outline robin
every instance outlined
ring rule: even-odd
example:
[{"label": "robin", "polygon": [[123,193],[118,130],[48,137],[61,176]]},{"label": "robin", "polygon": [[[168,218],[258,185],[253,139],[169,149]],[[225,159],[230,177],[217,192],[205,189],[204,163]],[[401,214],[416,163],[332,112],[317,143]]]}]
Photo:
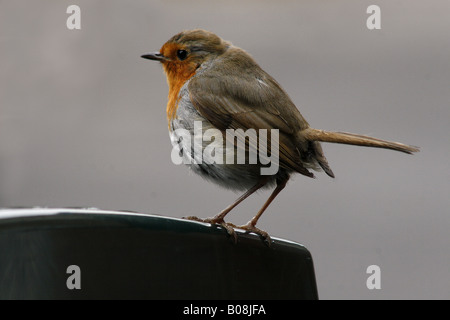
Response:
[{"label": "robin", "polygon": [[[258,234],[270,244],[271,240],[268,233],[256,227],[258,220],[270,204],[283,189],[294,172],[311,178],[315,177],[310,170],[318,171],[322,170],[333,179],[334,175],[325,157],[320,142],[328,142],[391,149],[410,154],[419,150],[415,147],[356,134],[341,132],[331,132],[311,128],[289,97],[276,80],[264,71],[247,52],[222,39],[213,33],[201,29],[184,31],[175,35],[166,42],[158,52],[142,55],[142,58],[159,61],[162,65],[167,78],[169,89],[167,108],[168,125],[174,147],[185,158],[191,159],[188,163],[194,172],[209,180],[229,189],[246,191],[237,200],[212,218],[201,219],[196,217],[186,217],[189,219],[223,226],[236,241],[235,227]],[[274,191],[255,216],[246,224],[238,227],[224,221],[225,216],[240,203],[259,189],[274,187]],[[203,139],[200,148],[192,146],[188,137],[179,134],[180,130],[191,135],[192,139],[197,139],[196,135],[204,133],[212,129],[218,131],[224,139],[215,139],[215,146],[233,154],[235,160],[240,148],[248,153],[243,161],[231,162],[212,161],[203,157],[202,161],[198,161],[208,146]],[[268,166],[267,162],[249,163],[251,150],[258,152],[263,146],[268,148],[268,156],[278,150],[277,169],[273,174],[262,174],[261,169]],[[261,133],[263,129],[271,132],[257,142],[244,134],[251,129]],[[228,130],[240,131],[230,141]],[[277,132],[276,147],[270,145]],[[195,130],[196,123],[200,123],[201,131]]]}]

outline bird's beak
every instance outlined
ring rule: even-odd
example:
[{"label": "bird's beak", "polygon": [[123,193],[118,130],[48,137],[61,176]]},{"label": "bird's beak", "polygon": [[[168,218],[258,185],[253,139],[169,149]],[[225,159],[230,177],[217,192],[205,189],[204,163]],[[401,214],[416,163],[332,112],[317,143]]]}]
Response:
[{"label": "bird's beak", "polygon": [[142,57],[142,58],[159,61],[161,62],[166,61],[169,59],[160,53],[158,52],[151,52],[153,53],[148,53],[140,56]]}]

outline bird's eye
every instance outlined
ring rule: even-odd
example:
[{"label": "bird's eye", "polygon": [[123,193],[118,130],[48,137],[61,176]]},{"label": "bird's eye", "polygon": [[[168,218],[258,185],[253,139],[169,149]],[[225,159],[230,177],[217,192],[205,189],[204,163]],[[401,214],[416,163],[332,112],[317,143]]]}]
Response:
[{"label": "bird's eye", "polygon": [[186,58],[188,54],[189,53],[185,50],[178,50],[177,53],[177,57],[180,58],[178,59],[182,61],[182,60],[186,59]]}]

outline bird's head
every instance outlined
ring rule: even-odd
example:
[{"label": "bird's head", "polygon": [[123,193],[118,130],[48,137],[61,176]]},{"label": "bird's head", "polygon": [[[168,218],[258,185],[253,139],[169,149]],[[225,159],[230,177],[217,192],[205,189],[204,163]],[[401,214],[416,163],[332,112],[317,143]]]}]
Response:
[{"label": "bird's head", "polygon": [[173,80],[189,79],[203,63],[212,59],[224,53],[231,44],[223,40],[213,33],[199,29],[180,32],[175,35],[166,42],[161,48],[159,52],[155,52],[142,55],[141,57],[144,58],[161,62],[168,79],[169,83]]}]

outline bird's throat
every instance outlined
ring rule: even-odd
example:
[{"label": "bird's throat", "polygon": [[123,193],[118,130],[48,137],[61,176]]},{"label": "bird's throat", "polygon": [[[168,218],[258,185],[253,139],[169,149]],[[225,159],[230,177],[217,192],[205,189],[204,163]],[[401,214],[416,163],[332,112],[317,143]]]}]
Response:
[{"label": "bird's throat", "polygon": [[170,128],[170,122],[176,117],[176,113],[178,108],[178,104],[180,99],[180,91],[183,86],[195,73],[195,69],[191,70],[183,68],[185,70],[180,70],[174,66],[169,66],[165,68],[169,90],[167,108],[167,118]]}]

